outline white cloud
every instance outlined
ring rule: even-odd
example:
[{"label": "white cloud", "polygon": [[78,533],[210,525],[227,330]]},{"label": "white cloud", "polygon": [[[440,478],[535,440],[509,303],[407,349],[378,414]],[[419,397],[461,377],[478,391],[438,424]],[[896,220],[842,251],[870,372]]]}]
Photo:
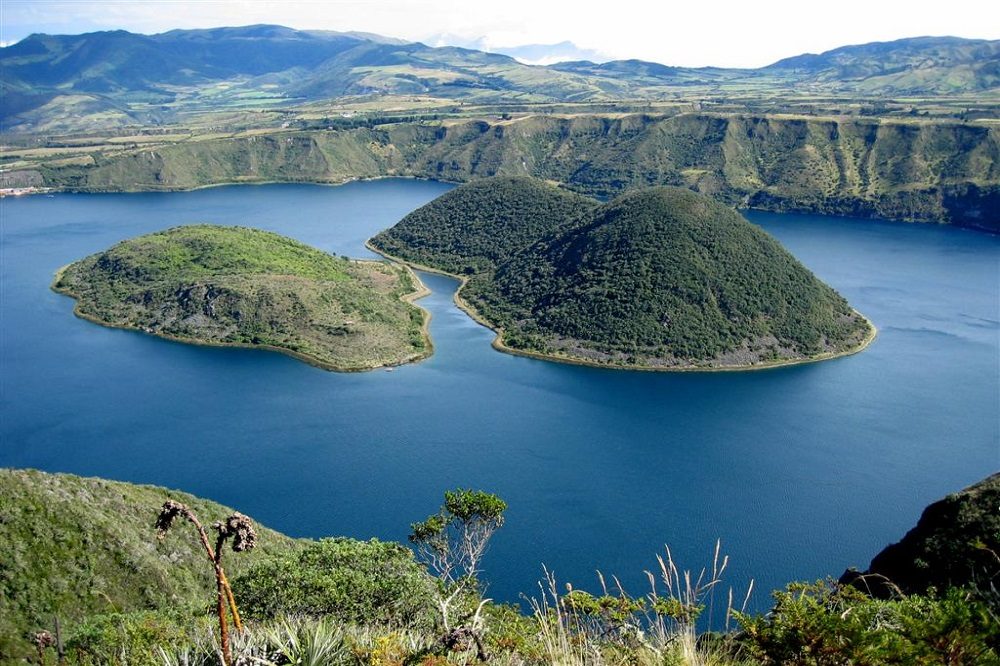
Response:
[{"label": "white cloud", "polygon": [[34,31],[77,33],[91,30],[119,28],[148,33],[180,28],[275,23],[297,28],[367,31],[416,41],[447,33],[459,40],[483,40],[483,44],[509,46],[567,41],[620,58],[641,58],[673,65],[759,66],[801,52],[816,52],[847,44],[929,34],[1000,38],[1000,4],[986,0],[968,0],[957,11],[945,11],[939,3],[865,0],[840,0],[836,3],[783,0],[737,1],[702,3],[637,0],[504,0],[287,0],[152,0],[143,2],[119,0],[3,0],[0,40],[11,41]]}]

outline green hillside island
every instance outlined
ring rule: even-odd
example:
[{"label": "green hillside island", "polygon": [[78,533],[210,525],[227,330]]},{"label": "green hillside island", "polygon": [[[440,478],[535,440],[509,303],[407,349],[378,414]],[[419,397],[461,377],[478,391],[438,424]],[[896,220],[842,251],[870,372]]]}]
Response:
[{"label": "green hillside island", "polygon": [[558,225],[598,206],[597,201],[533,178],[498,176],[474,181],[454,189],[407,215],[397,224],[373,238],[369,244],[377,250],[409,262],[452,274],[467,275],[491,271],[518,251],[554,229]]},{"label": "green hillside island", "polygon": [[137,329],[169,339],[198,344],[260,348],[279,351],[327,370],[356,371],[414,361],[429,355],[432,348],[425,329],[425,313],[409,302],[426,291],[409,269],[378,262],[341,259],[278,234],[249,228],[191,224],[131,239],[59,270],[52,288],[77,299],[76,315],[107,326]]},{"label": "green hillside island", "polygon": [[[468,276],[455,299],[472,315],[498,332],[497,349],[553,360],[612,367],[665,370],[745,369],[833,358],[862,350],[875,336],[875,328],[832,289],[817,279],[774,239],[725,206],[705,196],[681,188],[661,187],[632,192],[604,205],[573,200],[566,216],[531,225],[551,230],[516,250],[527,234],[511,232],[509,223],[488,234],[483,220],[515,221],[543,215],[559,197],[556,187],[518,179],[489,179],[461,187],[423,207],[369,242],[372,248],[407,262]],[[533,209],[528,203],[540,187],[552,190]],[[510,209],[504,199],[483,196],[490,187],[510,196]],[[488,213],[479,209],[484,200],[493,203]]]}]

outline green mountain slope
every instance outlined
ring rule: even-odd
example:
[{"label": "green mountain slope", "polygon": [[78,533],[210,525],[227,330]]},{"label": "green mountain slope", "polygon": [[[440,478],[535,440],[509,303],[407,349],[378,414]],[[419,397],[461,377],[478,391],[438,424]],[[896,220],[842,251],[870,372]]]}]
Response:
[{"label": "green mountain slope", "polygon": [[238,76],[254,76],[295,68],[311,68],[342,52],[370,40],[348,34],[299,31],[277,26],[260,25],[237,28],[221,28],[205,30],[177,30],[150,36],[131,33],[123,30],[72,35],[54,35],[34,34],[0,51],[5,80],[21,80],[40,87],[49,86],[97,93],[152,90],[164,85],[183,85]]},{"label": "green mountain slope", "polygon": [[[120,31],[98,32],[79,35],[32,35],[11,46],[0,48],[0,85],[4,93],[0,106],[5,131],[13,126],[23,131],[58,131],[46,106],[67,97],[82,97],[91,105],[102,104],[124,110],[125,118],[108,126],[176,119],[177,111],[237,109],[249,100],[258,106],[334,98],[349,95],[433,95],[445,98],[503,99],[515,95],[523,101],[563,99],[607,99],[598,84],[575,74],[524,65],[507,56],[451,47],[436,48],[364,34],[293,30],[279,26],[259,25],[205,30],[176,30],[149,36]],[[65,119],[64,127],[81,127]]]},{"label": "green mountain slope", "polygon": [[734,211],[702,195],[678,188],[657,188],[629,193],[587,214],[514,255],[492,274],[472,278],[461,296],[500,332],[500,340],[510,348],[563,359],[631,367],[745,367],[757,364],[820,358],[857,350],[874,331],[837,293],[814,277],[772,238],[746,221]]},{"label": "green mountain slope", "polygon": [[[182,525],[159,541],[153,524],[165,499],[175,499],[190,506],[206,526],[234,513],[224,506],[183,493],[162,488],[27,470],[0,469],[0,660],[26,648],[25,633],[50,628],[56,615],[66,628],[89,615],[130,610],[207,606],[212,600],[215,578],[191,527]],[[300,546],[290,538],[258,526],[256,548],[244,554],[228,553],[224,561],[232,578],[268,557],[294,553]]]},{"label": "green mountain slope", "polygon": [[455,274],[470,274],[490,270],[562,222],[597,206],[596,201],[535,179],[524,177],[491,177],[462,185],[409,214],[391,228],[376,235],[370,242],[375,249],[413,263],[429,266]]},{"label": "green mountain slope", "polygon": [[271,348],[331,370],[359,370],[416,360],[426,355],[430,347],[423,330],[424,314],[406,301],[417,288],[410,273],[379,262],[357,262],[335,257],[277,234],[248,228],[192,225],[134,238],[66,267],[57,277],[53,287],[78,299],[76,314],[106,325],[137,329],[186,342]]},{"label": "green mountain slope", "polygon": [[948,37],[919,37],[893,41],[841,47],[821,54],[807,54],[781,60],[763,70],[768,72],[783,73],[814,85],[830,85],[834,88],[853,89],[862,92],[927,94],[942,94],[990,90],[1000,86],[1000,40],[971,40]]}]

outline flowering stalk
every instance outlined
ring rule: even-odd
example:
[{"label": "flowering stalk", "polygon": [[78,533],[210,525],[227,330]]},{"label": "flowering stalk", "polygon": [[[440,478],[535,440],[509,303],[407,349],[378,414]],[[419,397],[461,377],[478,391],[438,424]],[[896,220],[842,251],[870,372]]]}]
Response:
[{"label": "flowering stalk", "polygon": [[222,565],[222,555],[226,541],[232,538],[232,548],[235,553],[250,550],[255,546],[256,535],[253,525],[249,518],[239,513],[233,514],[224,521],[217,521],[212,526],[217,532],[215,547],[212,547],[205,529],[192,511],[184,504],[171,500],[166,500],[156,521],[157,536],[162,539],[177,518],[187,519],[196,529],[201,544],[213,567],[216,579],[216,607],[220,628],[220,644],[226,666],[231,666],[232,659],[226,611],[228,607],[237,631],[242,630],[242,624],[233,594]]}]

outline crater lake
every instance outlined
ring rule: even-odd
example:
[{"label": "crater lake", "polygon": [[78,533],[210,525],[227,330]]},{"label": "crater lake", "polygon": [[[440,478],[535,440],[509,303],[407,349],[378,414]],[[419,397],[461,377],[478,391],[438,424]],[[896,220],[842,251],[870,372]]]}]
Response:
[{"label": "crater lake", "polygon": [[0,412],[0,464],[168,486],[225,503],[290,536],[406,539],[410,524],[437,510],[446,489],[469,486],[499,493],[510,505],[507,521],[484,562],[489,596],[506,602],[537,594],[544,564],[563,582],[594,590],[597,570],[619,576],[631,592],[641,593],[666,543],[682,568],[707,567],[717,538],[731,561],[725,580],[739,599],[754,578],[753,608],[767,607],[769,591],[790,581],[837,576],[849,565],[864,567],[875,553],[910,529],[926,504],[1000,469],[1000,237],[948,227],[801,215],[747,214],[877,325],[879,338],[863,353],[832,361],[756,372],[648,373],[593,369],[506,355],[489,347],[494,334],[471,320],[451,302],[457,282],[444,276],[420,274],[432,293],[418,303],[430,312],[435,355],[417,364],[358,374],[329,373],[274,352],[189,346],[130,331],[104,328],[72,316],[74,301],[48,289],[56,269],[126,238],[186,223],[240,224],[275,231],[336,254],[372,258],[363,241],[452,186],[434,182],[383,180],[332,187],[305,185],[228,186],[183,193],[31,196],[0,202]]}]

